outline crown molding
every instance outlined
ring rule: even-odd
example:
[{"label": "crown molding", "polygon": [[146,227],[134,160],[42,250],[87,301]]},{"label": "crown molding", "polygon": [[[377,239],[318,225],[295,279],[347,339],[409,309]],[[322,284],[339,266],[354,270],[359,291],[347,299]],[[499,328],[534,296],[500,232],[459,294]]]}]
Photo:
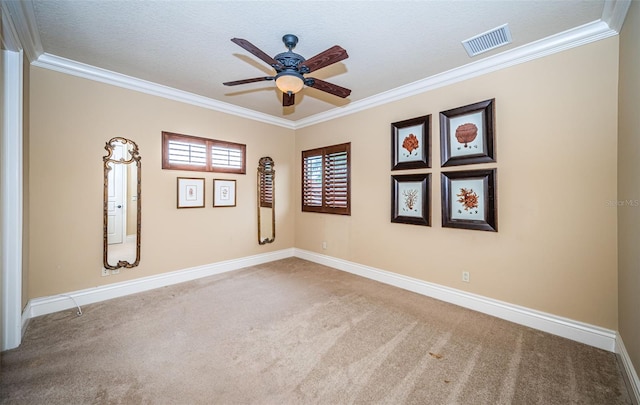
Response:
[{"label": "crown molding", "polygon": [[36,25],[32,1],[3,1],[3,14],[7,8],[20,41],[29,60],[36,66],[89,79],[226,113],[295,130],[396,101],[442,87],[579,46],[617,35],[625,19],[631,0],[606,0],[601,19],[514,49],[506,51],[430,77],[334,109],[295,121],[274,116],[143,80],[77,62],[49,54],[43,53]]},{"label": "crown molding", "polygon": [[2,45],[2,50],[6,50],[15,52],[21,49],[20,43],[13,21],[9,16],[9,7],[7,3],[3,2],[0,5],[1,26],[0,27],[0,45]]},{"label": "crown molding", "polygon": [[625,17],[631,4],[631,0],[606,0],[605,4],[603,9],[602,20],[607,23],[610,28],[620,34]]},{"label": "crown molding", "polygon": [[13,1],[15,0],[6,1],[2,0],[3,27],[5,23],[5,17],[7,17],[9,25],[13,31],[12,39],[14,47],[19,48],[14,50],[22,49],[30,62],[36,61],[43,51],[37,27],[32,1]]},{"label": "crown molding", "polygon": [[613,36],[618,34],[607,23],[598,20],[552,36],[486,58],[391,90],[352,103],[347,106],[296,121],[295,129],[298,129],[316,124],[396,101],[419,94],[509,67]]},{"label": "crown molding", "polygon": [[177,101],[217,111],[287,128],[294,129],[293,121],[280,118],[198,95],[114,72],[49,54],[43,53],[32,65],[39,67],[120,87]]}]

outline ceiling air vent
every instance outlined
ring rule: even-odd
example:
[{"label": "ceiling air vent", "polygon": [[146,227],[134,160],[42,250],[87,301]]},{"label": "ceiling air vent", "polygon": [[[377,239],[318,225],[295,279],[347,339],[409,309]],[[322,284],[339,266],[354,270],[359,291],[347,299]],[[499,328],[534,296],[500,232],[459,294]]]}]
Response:
[{"label": "ceiling air vent", "polygon": [[511,34],[507,23],[501,26],[463,41],[462,43],[469,56],[472,57],[496,48],[508,44],[512,42]]}]

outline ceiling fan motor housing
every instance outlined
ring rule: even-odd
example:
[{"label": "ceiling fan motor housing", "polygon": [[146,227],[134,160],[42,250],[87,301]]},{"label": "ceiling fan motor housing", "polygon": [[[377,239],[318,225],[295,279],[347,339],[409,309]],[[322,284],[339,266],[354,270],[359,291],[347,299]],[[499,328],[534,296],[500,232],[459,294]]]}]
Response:
[{"label": "ceiling fan motor housing", "polygon": [[301,74],[309,73],[309,69],[305,66],[300,65],[305,61],[305,57],[291,51],[298,44],[298,37],[292,34],[285,34],[282,39],[283,42],[289,51],[278,54],[273,58],[282,65],[275,68],[278,73],[284,71],[295,71]]},{"label": "ceiling fan motor housing", "polygon": [[[307,67],[300,66],[301,63],[305,61],[305,58],[300,55],[290,51],[278,54],[273,58],[285,68],[276,68],[277,71],[287,70],[291,70],[300,71],[300,73],[308,73],[308,68],[306,72],[302,70]],[[302,69],[298,69],[299,66]]]}]

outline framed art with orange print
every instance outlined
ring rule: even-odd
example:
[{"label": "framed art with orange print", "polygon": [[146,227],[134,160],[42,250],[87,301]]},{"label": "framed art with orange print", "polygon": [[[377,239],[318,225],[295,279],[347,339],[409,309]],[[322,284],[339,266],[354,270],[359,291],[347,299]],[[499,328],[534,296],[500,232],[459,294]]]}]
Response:
[{"label": "framed art with orange print", "polygon": [[392,164],[391,170],[398,170],[424,168],[430,168],[430,133],[431,115],[427,115],[393,123],[391,125],[391,140]]},{"label": "framed art with orange print", "polygon": [[497,196],[496,183],[497,169],[486,169],[482,170],[441,172],[442,214],[442,227],[470,229],[497,232]]},{"label": "framed art with orange print", "polygon": [[440,131],[441,167],[495,162],[495,153],[494,149],[495,137],[494,119],[495,109],[495,99],[491,99],[442,112],[440,112]]}]

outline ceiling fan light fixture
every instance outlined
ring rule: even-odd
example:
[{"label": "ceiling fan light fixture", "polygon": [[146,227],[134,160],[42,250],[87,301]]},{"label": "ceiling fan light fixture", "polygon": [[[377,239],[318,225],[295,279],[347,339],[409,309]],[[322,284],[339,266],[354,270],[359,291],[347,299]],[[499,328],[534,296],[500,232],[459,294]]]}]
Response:
[{"label": "ceiling fan light fixture", "polygon": [[298,92],[303,88],[304,84],[304,79],[299,73],[295,72],[289,72],[285,71],[278,74],[275,79],[276,85],[283,93],[287,93],[294,94]]}]

